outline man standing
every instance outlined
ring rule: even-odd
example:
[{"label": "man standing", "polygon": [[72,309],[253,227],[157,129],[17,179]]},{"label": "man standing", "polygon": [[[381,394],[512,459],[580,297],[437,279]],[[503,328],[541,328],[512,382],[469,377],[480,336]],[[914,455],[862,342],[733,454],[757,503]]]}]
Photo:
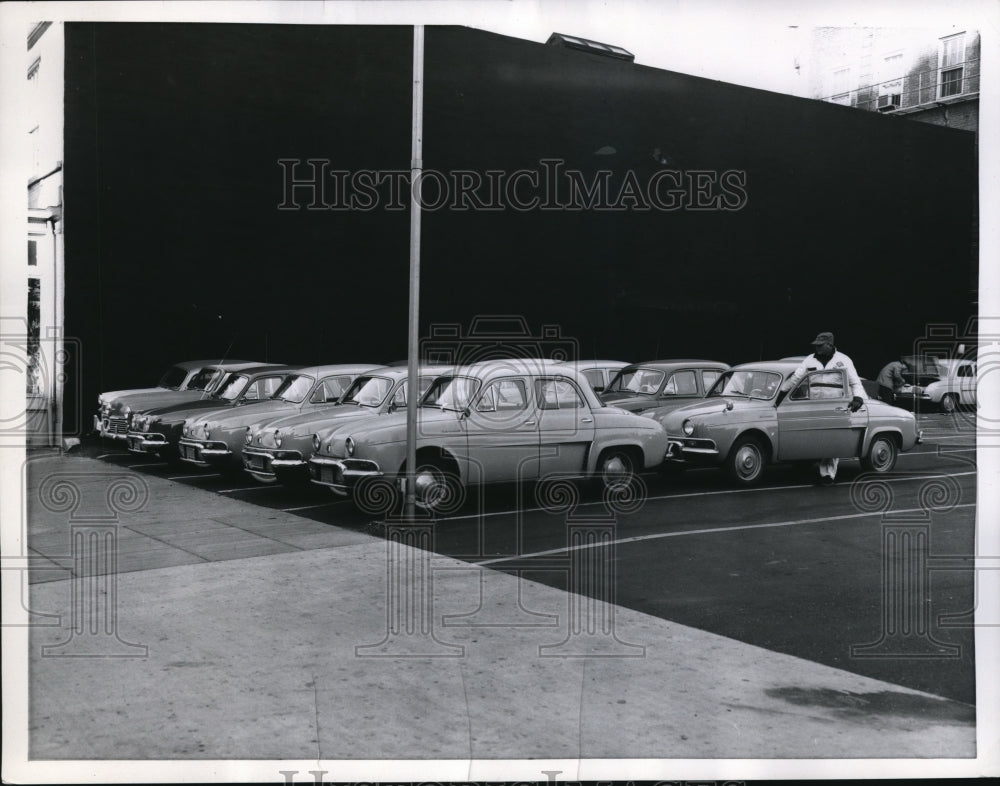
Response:
[{"label": "man standing", "polygon": [[896,391],[900,389],[905,382],[904,372],[908,370],[907,366],[903,363],[899,361],[892,361],[882,368],[877,377],[878,391],[878,398],[882,401],[889,404],[894,404]]},{"label": "man standing", "polygon": [[[856,412],[864,405],[865,391],[851,359],[836,349],[832,332],[820,332],[812,343],[815,353],[804,359],[793,374],[781,387],[780,392],[775,401],[776,407],[787,392],[792,390],[810,371],[842,369],[845,373],[853,397],[848,407],[851,412]],[[839,458],[821,459],[819,465],[820,484],[829,485],[834,483],[839,462]]]}]

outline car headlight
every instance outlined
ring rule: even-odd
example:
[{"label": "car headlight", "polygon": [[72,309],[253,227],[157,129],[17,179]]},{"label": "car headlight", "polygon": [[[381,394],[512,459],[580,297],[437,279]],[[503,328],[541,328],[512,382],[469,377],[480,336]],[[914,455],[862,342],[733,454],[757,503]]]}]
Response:
[{"label": "car headlight", "polygon": [[126,419],[126,420],[130,418],[132,414],[132,410],[130,406],[126,406],[123,411],[123,415]]},{"label": "car headlight", "polygon": [[248,426],[245,431],[245,443],[248,444],[252,443],[253,435],[250,427]]},{"label": "car headlight", "polygon": [[211,431],[208,423],[202,425],[202,430],[205,441],[206,440],[210,439]]},{"label": "car headlight", "polygon": [[348,436],[345,441],[345,450],[348,456],[353,456],[355,452],[355,442],[352,437]]},{"label": "car headlight", "polygon": [[319,452],[321,445],[321,441],[318,434],[314,434],[312,440],[314,452]]},{"label": "car headlight", "polygon": [[690,436],[694,433],[694,425],[690,419],[685,419],[682,424],[682,430],[686,436]]},{"label": "car headlight", "polygon": [[282,443],[282,438],[280,430],[276,429],[274,433],[274,440],[276,447],[280,447]]}]

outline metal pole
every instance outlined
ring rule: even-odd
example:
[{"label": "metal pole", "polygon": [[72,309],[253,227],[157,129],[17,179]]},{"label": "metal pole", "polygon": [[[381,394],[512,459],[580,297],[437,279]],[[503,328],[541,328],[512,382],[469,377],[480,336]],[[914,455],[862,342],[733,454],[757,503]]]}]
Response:
[{"label": "metal pole", "polygon": [[407,405],[407,448],[405,506],[404,513],[407,520],[415,518],[415,499],[417,416],[419,333],[419,292],[421,215],[420,192],[420,178],[422,170],[423,67],[424,53],[424,26],[415,24],[413,43],[412,143],[411,152],[410,264]]}]

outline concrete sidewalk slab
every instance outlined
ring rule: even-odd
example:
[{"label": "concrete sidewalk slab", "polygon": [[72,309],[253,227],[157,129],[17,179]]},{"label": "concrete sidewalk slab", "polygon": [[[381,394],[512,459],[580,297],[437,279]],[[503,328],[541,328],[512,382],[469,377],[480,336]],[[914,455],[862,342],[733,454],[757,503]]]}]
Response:
[{"label": "concrete sidewalk slab", "polygon": [[[546,658],[538,649],[567,639],[568,594],[525,581],[524,603],[530,610],[559,615],[560,626],[544,628],[442,627],[440,615],[469,613],[478,606],[480,576],[463,563],[433,556],[433,639],[413,640],[418,652],[434,651],[446,657],[359,657],[356,646],[382,643],[386,635],[386,543],[369,544],[130,573],[118,577],[118,633],[124,641],[149,647],[146,658],[40,657],[40,647],[66,639],[66,629],[33,629],[31,653],[31,757],[43,759],[139,758],[276,759],[717,758],[957,758],[975,755],[975,716],[971,707],[773,652],[624,609],[615,610],[618,640],[645,648],[643,657]],[[69,581],[33,585],[32,608],[69,615]],[[516,597],[514,576],[484,571],[485,597]],[[401,555],[419,561],[427,553],[403,548]]]},{"label": "concrete sidewalk slab", "polygon": [[[877,758],[962,758],[976,755],[975,708],[746,644],[509,575],[151,476],[140,477],[150,496],[145,509],[123,512],[117,518],[119,573],[113,580],[73,580],[54,570],[29,588],[32,611],[61,615],[61,627],[33,627],[30,636],[30,756],[35,759],[460,760],[526,759]],[[30,543],[47,547],[70,546],[69,522],[101,511],[111,479],[130,472],[90,459],[48,457],[33,463],[29,478]],[[39,484],[60,474],[78,476],[79,499],[72,515],[38,504]],[[397,635],[389,636],[389,570],[403,616],[394,618]],[[88,592],[84,615],[73,613],[74,590]],[[46,556],[70,566],[65,553]]]}]

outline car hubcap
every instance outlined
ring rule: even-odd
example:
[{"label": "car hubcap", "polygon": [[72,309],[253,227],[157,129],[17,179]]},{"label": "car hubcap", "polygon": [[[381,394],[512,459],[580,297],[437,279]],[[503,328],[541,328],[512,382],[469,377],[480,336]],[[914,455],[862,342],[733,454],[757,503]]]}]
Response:
[{"label": "car hubcap", "polygon": [[416,503],[426,509],[432,509],[441,505],[448,495],[447,482],[436,470],[419,470],[414,482],[415,498]]},{"label": "car hubcap", "polygon": [[750,480],[755,477],[760,470],[760,455],[756,448],[750,445],[741,447],[736,458],[736,464],[737,470],[741,478]]},{"label": "car hubcap", "polygon": [[630,476],[630,468],[626,461],[620,456],[615,455],[606,460],[603,465],[602,473],[605,484],[610,487],[616,487],[625,485],[629,482]]},{"label": "car hubcap", "polygon": [[892,452],[891,448],[886,442],[878,442],[873,451],[873,463],[876,468],[885,468],[888,464],[891,458]]}]

